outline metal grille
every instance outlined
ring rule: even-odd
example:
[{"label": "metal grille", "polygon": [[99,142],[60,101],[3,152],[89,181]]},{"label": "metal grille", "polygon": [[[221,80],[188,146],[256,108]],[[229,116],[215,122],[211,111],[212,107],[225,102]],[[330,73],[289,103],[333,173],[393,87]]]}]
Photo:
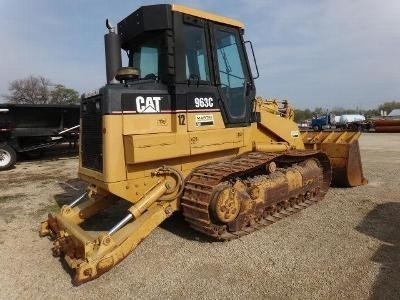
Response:
[{"label": "metal grille", "polygon": [[99,97],[95,97],[83,100],[81,110],[82,115],[81,146],[81,151],[82,163],[83,167],[95,170],[101,172],[103,171],[103,162],[102,139],[102,119],[101,96],[97,96]]}]

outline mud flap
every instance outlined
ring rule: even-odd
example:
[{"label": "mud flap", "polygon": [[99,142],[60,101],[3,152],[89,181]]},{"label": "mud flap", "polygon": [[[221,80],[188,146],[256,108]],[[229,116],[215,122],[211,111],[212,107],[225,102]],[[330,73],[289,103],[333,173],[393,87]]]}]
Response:
[{"label": "mud flap", "polygon": [[302,132],[302,138],[306,149],[321,150],[327,154],[331,162],[332,168],[332,181],[331,185],[342,187],[352,187],[366,184],[368,181],[363,175],[360,151],[358,140],[361,134],[360,132]]}]

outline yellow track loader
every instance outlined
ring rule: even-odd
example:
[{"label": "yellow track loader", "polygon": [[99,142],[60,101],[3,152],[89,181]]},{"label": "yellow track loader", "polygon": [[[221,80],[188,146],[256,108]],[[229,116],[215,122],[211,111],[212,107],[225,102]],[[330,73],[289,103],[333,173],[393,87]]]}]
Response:
[{"label": "yellow track loader", "polygon": [[[293,111],[287,101],[265,100],[256,96],[255,77],[250,68],[248,52],[255,61],[251,44],[243,39],[244,27],[241,22],[214,14],[178,5],[163,4],[141,7],[120,22],[116,29],[107,21],[109,32],[105,36],[107,84],[97,91],[83,97],[81,103],[81,125],[79,165],[79,178],[89,184],[86,193],[40,224],[40,236],[49,235],[54,241],[53,254],[61,257],[75,272],[73,283],[78,284],[94,279],[109,270],[124,258],[152,231],[175,212],[179,211],[193,229],[221,241],[235,239],[297,212],[322,199],[331,183],[344,186],[354,186],[364,184],[358,141],[359,133],[339,132],[301,133],[293,120]],[[124,216],[113,224],[105,224],[106,230],[89,230],[84,224],[99,212],[115,207],[116,200],[131,203]],[[128,66],[121,67],[121,49],[126,51]]]}]

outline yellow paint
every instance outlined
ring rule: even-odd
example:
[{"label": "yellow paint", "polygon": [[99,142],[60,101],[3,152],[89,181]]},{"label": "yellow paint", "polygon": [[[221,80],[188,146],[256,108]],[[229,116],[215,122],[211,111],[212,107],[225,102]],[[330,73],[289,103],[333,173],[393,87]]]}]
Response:
[{"label": "yellow paint", "polygon": [[172,124],[173,114],[123,114],[123,135],[142,134],[157,133],[168,132],[172,132]]},{"label": "yellow paint", "polygon": [[199,154],[213,152],[230,149],[244,147],[244,134],[243,129],[231,128],[221,130],[212,130],[205,132],[205,131],[190,133],[190,150],[191,154]]},{"label": "yellow paint", "polygon": [[159,133],[161,134],[141,135],[132,135],[124,136],[125,151],[126,163],[130,164],[170,159],[176,157],[188,156],[190,154],[189,139],[189,135],[179,135],[174,133],[172,134],[167,134]]},{"label": "yellow paint", "polygon": [[229,18],[211,13],[196,9],[187,7],[182,5],[173,4],[172,7],[172,11],[179,12],[190,15],[205,19],[224,24],[230,25],[235,27],[244,28],[244,24],[241,22],[234,19]]}]

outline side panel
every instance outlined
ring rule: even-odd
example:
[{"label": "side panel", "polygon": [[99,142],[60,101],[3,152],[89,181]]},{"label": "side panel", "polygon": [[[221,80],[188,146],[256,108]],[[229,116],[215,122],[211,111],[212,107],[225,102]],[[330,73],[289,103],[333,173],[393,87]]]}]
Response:
[{"label": "side panel", "polygon": [[104,154],[103,152],[104,179],[106,182],[110,182],[124,180],[126,179],[126,171],[124,153],[123,141],[121,133],[122,131],[122,116],[112,116],[108,115],[103,117],[103,123],[105,130],[103,130],[104,139],[103,144]]},{"label": "side panel", "polygon": [[153,133],[167,133],[172,132],[173,122],[173,114],[123,114],[123,135],[132,135],[137,134],[139,135]]},{"label": "side panel", "polygon": [[[102,117],[101,141],[100,139],[102,151],[100,152],[95,151],[91,156],[95,155],[94,160],[96,163],[89,168],[86,163],[93,161],[91,160],[85,162],[85,157],[88,155],[84,152],[90,150],[90,144],[86,149],[82,147],[86,144],[82,142],[80,146],[80,158],[79,173],[88,176],[95,178],[106,183],[121,181],[126,179],[125,165],[124,150],[121,132],[122,132],[122,115],[106,115]],[[97,165],[99,162],[101,165],[101,169],[92,168]]]},{"label": "side panel", "polygon": [[126,164],[132,164],[146,162],[169,159],[177,157],[187,156],[190,155],[189,140],[189,136],[187,135],[171,133],[172,134],[161,134],[140,135],[124,135],[125,154]]},{"label": "side panel", "polygon": [[239,148],[244,146],[244,130],[240,128],[229,128],[231,129],[215,130],[211,131],[195,132],[190,134],[190,149],[191,155],[201,154],[205,153],[231,149]]}]

